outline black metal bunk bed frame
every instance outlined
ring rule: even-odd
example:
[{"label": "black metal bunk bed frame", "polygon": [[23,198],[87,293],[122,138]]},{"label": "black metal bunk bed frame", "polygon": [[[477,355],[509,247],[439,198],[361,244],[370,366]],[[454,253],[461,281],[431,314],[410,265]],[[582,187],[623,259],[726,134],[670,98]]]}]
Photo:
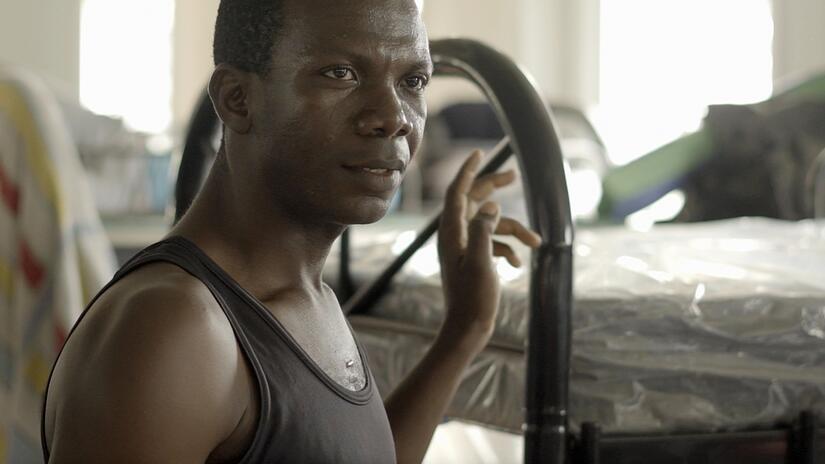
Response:
[{"label": "black metal bunk bed frame", "polygon": [[[571,345],[573,230],[561,148],[548,108],[530,80],[508,57],[478,42],[462,39],[448,39],[430,42],[436,75],[462,77],[477,84],[493,106],[506,135],[493,151],[493,156],[478,175],[496,171],[513,153],[517,156],[525,189],[530,226],[542,236],[543,244],[533,255],[531,265],[527,351],[527,387],[524,433],[524,462],[554,464],[707,463],[718,464],[738,461],[756,464],[825,464],[825,429],[818,428],[816,414],[805,411],[794,424],[778,424],[775,429],[688,434],[603,435],[597,424],[584,423],[577,435],[570,430],[568,416]],[[212,141],[220,123],[205,92],[191,120],[185,143],[176,186],[176,222],[191,204],[214,157]],[[379,299],[394,276],[414,253],[437,231],[439,219],[436,215],[408,247],[371,283],[355,291],[350,270],[350,232],[346,230],[341,240],[338,292],[347,314],[363,314]]]}]

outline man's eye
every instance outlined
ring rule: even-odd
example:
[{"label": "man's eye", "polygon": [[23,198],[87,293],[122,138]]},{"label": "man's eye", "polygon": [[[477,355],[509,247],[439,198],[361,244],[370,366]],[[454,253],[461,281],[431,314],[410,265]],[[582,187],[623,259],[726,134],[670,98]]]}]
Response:
[{"label": "man's eye", "polygon": [[428,81],[425,77],[421,76],[410,76],[405,79],[405,82],[408,87],[415,90],[422,90],[428,85]]},{"label": "man's eye", "polygon": [[340,66],[341,67],[336,67],[325,72],[324,73],[325,76],[338,80],[351,81],[355,81],[356,77],[354,72],[351,68]]}]

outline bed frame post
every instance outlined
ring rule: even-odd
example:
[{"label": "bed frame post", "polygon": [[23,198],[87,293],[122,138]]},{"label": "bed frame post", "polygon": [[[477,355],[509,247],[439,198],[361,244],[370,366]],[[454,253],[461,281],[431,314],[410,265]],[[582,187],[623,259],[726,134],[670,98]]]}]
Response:
[{"label": "bed frame post", "polygon": [[811,411],[802,411],[799,415],[797,423],[792,430],[790,445],[788,451],[788,462],[796,464],[817,464],[817,447],[816,438],[818,433],[816,415]]},{"label": "bed frame post", "polygon": [[600,464],[600,444],[601,432],[600,428],[597,424],[590,422],[582,423],[581,432],[581,439],[579,443],[576,462],[578,464]]},{"label": "bed frame post", "polygon": [[567,463],[568,405],[569,390],[570,328],[569,308],[572,290],[572,277],[569,270],[572,266],[572,247],[567,244],[547,244],[534,254],[534,267],[545,272],[533,272],[530,289],[530,321],[527,351],[527,414],[525,428],[525,463]]},{"label": "bed frame post", "polygon": [[470,40],[447,39],[431,42],[431,54],[438,74],[465,77],[477,84],[489,99],[518,159],[524,187],[530,226],[542,236],[543,244],[533,255],[531,274],[530,303],[530,324],[527,347],[527,372],[524,463],[563,464],[568,461],[568,393],[572,299],[573,225],[559,139],[547,104],[530,79],[511,59],[491,48]]}]

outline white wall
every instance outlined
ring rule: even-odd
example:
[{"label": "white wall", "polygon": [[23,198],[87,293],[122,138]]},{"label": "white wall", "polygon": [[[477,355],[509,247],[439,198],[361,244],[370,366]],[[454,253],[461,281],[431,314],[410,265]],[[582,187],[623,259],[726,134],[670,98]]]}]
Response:
[{"label": "white wall", "polygon": [[[530,71],[545,94],[551,99],[587,106],[598,100],[598,0],[427,0],[424,17],[433,38],[457,35],[478,38],[509,54]],[[63,88],[68,94],[77,96],[79,87],[79,24],[81,0],[0,0],[0,62],[23,65],[43,75],[53,84]],[[175,76],[173,109],[176,127],[182,128],[211,69],[211,40],[218,0],[176,0]],[[808,74],[825,68],[825,0],[774,0],[775,28],[774,77],[778,79]],[[440,100],[437,88],[433,100]]]},{"label": "white wall", "polygon": [[825,0],[773,0],[774,28],[774,79],[780,81],[791,79],[802,78],[816,72],[825,72]]},{"label": "white wall", "polygon": [[79,88],[79,44],[80,0],[0,0],[0,62],[21,65],[45,77],[49,83],[73,97],[77,97]]},{"label": "white wall", "polygon": [[[597,101],[598,83],[598,0],[429,0],[425,2],[424,17],[431,39],[459,36],[477,39],[493,46],[511,57],[531,74],[543,94],[551,100],[586,106]],[[470,91],[458,86],[433,86],[430,104],[437,107],[448,99],[471,95]]]},{"label": "white wall", "polygon": [[209,77],[213,67],[212,50],[212,41],[215,20],[219,0],[176,0],[175,31],[173,78],[173,132],[181,135],[186,129],[189,117]]},{"label": "white wall", "polygon": [[[432,38],[459,36],[479,39],[510,55],[533,75],[542,92],[551,100],[569,103],[586,108],[598,103],[599,45],[599,0],[425,0],[424,19]],[[218,0],[177,0],[174,114],[177,128],[184,128],[194,103],[212,67],[211,54],[212,33]],[[777,79],[825,68],[825,4],[824,0],[774,0],[775,26],[774,75]],[[431,108],[436,109],[450,98],[476,94],[469,85],[433,85],[430,94]],[[41,4],[49,0],[33,0]]]}]

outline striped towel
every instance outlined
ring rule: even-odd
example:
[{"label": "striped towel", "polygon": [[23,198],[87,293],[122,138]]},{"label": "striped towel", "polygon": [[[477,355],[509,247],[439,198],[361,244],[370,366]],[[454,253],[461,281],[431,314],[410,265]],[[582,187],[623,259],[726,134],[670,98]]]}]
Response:
[{"label": "striped towel", "polygon": [[43,394],[52,364],[70,328],[90,299],[115,272],[115,260],[112,247],[103,229],[77,152],[55,99],[36,77],[22,70],[0,67],[0,464],[42,463],[39,426]]}]

